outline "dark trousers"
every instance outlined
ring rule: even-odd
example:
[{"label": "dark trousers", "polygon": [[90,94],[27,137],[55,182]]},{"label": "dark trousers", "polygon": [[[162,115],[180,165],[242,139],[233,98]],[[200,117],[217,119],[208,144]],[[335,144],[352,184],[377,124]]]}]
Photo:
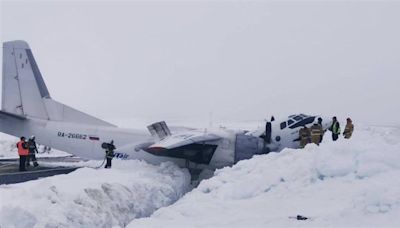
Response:
[{"label": "dark trousers", "polygon": [[27,157],[26,162],[28,167],[29,165],[30,167],[30,161],[32,161],[34,166],[36,166],[34,167],[38,166],[37,160],[35,154],[36,153],[30,153]]},{"label": "dark trousers", "polygon": [[26,167],[25,167],[27,156],[25,155],[20,155],[19,158],[20,156],[19,163],[19,171],[26,171]]},{"label": "dark trousers", "polygon": [[106,163],[105,168],[111,168],[111,164],[112,158],[106,158]]},{"label": "dark trousers", "polygon": [[335,141],[338,139],[339,135],[340,134],[332,134],[332,138],[334,142]]}]

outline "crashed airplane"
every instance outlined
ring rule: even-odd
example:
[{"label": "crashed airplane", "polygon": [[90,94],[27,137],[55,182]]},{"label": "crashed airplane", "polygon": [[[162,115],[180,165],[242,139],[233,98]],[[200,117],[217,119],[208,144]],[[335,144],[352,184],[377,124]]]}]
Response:
[{"label": "crashed airplane", "polygon": [[[38,143],[70,153],[83,158],[94,159],[103,159],[105,154],[101,144],[113,140],[116,147],[115,157],[125,159],[140,159],[155,164],[166,161],[171,161],[182,167],[197,168],[219,168],[231,165],[241,160],[250,158],[256,154],[264,154],[273,151],[279,151],[286,147],[293,148],[299,147],[298,130],[305,125],[311,126],[319,116],[310,116],[302,114],[290,116],[282,121],[266,122],[266,127],[251,132],[240,130],[217,129],[212,130],[181,128],[172,132],[163,120],[148,126],[148,132],[144,130],[123,129],[63,104],[52,99],[30,48],[26,41],[11,41],[3,43],[2,108],[0,112],[0,131],[17,137],[35,135]],[[328,127],[330,123],[324,123],[324,130]]]}]

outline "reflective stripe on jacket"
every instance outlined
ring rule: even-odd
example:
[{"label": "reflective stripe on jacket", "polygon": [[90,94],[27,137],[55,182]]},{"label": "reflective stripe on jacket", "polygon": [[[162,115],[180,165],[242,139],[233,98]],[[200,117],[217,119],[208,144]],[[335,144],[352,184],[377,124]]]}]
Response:
[{"label": "reflective stripe on jacket", "polygon": [[27,142],[20,141],[17,143],[18,153],[21,156],[25,156],[29,154],[29,149],[27,148],[23,148],[27,146],[26,145],[25,143]]}]

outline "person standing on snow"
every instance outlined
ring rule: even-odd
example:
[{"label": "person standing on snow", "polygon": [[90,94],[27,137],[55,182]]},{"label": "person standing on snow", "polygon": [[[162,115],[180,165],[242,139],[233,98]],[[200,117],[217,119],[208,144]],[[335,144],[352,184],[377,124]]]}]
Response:
[{"label": "person standing on snow", "polygon": [[114,150],[117,148],[115,148],[113,140],[107,145],[106,152],[106,160],[107,160],[106,164],[104,168],[111,168],[112,162],[112,160],[114,156]]},{"label": "person standing on snow", "polygon": [[304,148],[310,141],[310,130],[305,124],[299,131],[300,144],[300,148]]},{"label": "person standing on snow", "polygon": [[326,130],[323,129],[322,120],[323,122],[323,120],[320,116],[318,119],[318,125],[320,125],[320,126],[323,131],[321,135],[319,143],[321,143],[323,139],[324,134]]},{"label": "person standing on snow", "polygon": [[22,136],[20,139],[20,140],[16,145],[18,150],[19,158],[20,156],[19,163],[19,171],[26,171],[26,159],[29,153],[28,148],[28,146],[26,142],[25,141],[25,137]]},{"label": "person standing on snow", "polygon": [[29,155],[27,157],[27,166],[30,166],[30,160],[32,160],[34,167],[37,167],[38,165],[37,160],[35,154],[38,153],[38,152],[35,140],[35,136],[33,134],[28,141],[27,143],[29,151]]},{"label": "person standing on snow", "polygon": [[322,136],[324,132],[321,125],[317,123],[314,123],[310,129],[311,138],[311,142],[317,145],[319,145]]},{"label": "person standing on snow", "polygon": [[349,139],[352,135],[354,128],[354,126],[351,119],[349,118],[347,118],[347,122],[343,133],[345,139]]},{"label": "person standing on snow", "polygon": [[336,141],[338,138],[340,134],[340,125],[338,121],[337,120],[336,116],[332,118],[332,124],[329,129],[332,133],[332,137],[333,141]]}]

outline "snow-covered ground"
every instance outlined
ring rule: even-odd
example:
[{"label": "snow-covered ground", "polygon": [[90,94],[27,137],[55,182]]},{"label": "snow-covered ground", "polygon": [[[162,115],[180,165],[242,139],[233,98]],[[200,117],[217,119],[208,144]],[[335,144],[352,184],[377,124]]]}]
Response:
[{"label": "snow-covered ground", "polygon": [[[190,192],[186,193],[190,188],[190,177],[186,169],[181,169],[170,163],[155,166],[139,161],[126,161],[114,160],[112,170],[83,168],[71,173],[18,184],[0,186],[0,227],[85,227],[110,227],[114,226],[145,227],[335,227],[400,227],[400,127],[361,127],[356,125],[356,130],[351,140],[340,139],[336,142],[331,142],[329,133],[321,146],[309,145],[303,150],[286,149],[280,153],[257,156],[252,159],[240,162],[232,167],[217,170],[215,176],[201,182],[199,186]],[[102,161],[88,161],[73,163],[57,163],[53,165],[67,165],[96,167]],[[301,222],[288,217],[301,215],[311,218]],[[4,139],[0,145],[14,144],[16,139]]]},{"label": "snow-covered ground", "polygon": [[[373,127],[361,128],[356,126],[356,131],[351,140],[342,139],[336,142],[332,142],[327,134],[325,142],[321,146],[309,145],[303,150],[286,149],[280,153],[258,156],[250,160],[242,161],[235,166],[218,170],[213,178],[204,181],[195,189],[187,194],[174,205],[160,209],[148,218],[137,219],[132,221],[128,227],[270,227],[400,227],[400,128],[392,127]],[[300,221],[288,217],[298,215],[307,216],[310,220]]]},{"label": "snow-covered ground", "polygon": [[158,166],[154,166],[140,161],[123,161],[115,160],[112,169],[103,169],[81,168],[67,175],[60,175],[13,185],[0,185],[0,227],[110,227],[118,225],[122,227],[129,223],[132,219],[149,216],[158,208],[167,206],[173,203],[189,190],[190,176],[186,169],[181,169],[171,163],[164,163]]}]

